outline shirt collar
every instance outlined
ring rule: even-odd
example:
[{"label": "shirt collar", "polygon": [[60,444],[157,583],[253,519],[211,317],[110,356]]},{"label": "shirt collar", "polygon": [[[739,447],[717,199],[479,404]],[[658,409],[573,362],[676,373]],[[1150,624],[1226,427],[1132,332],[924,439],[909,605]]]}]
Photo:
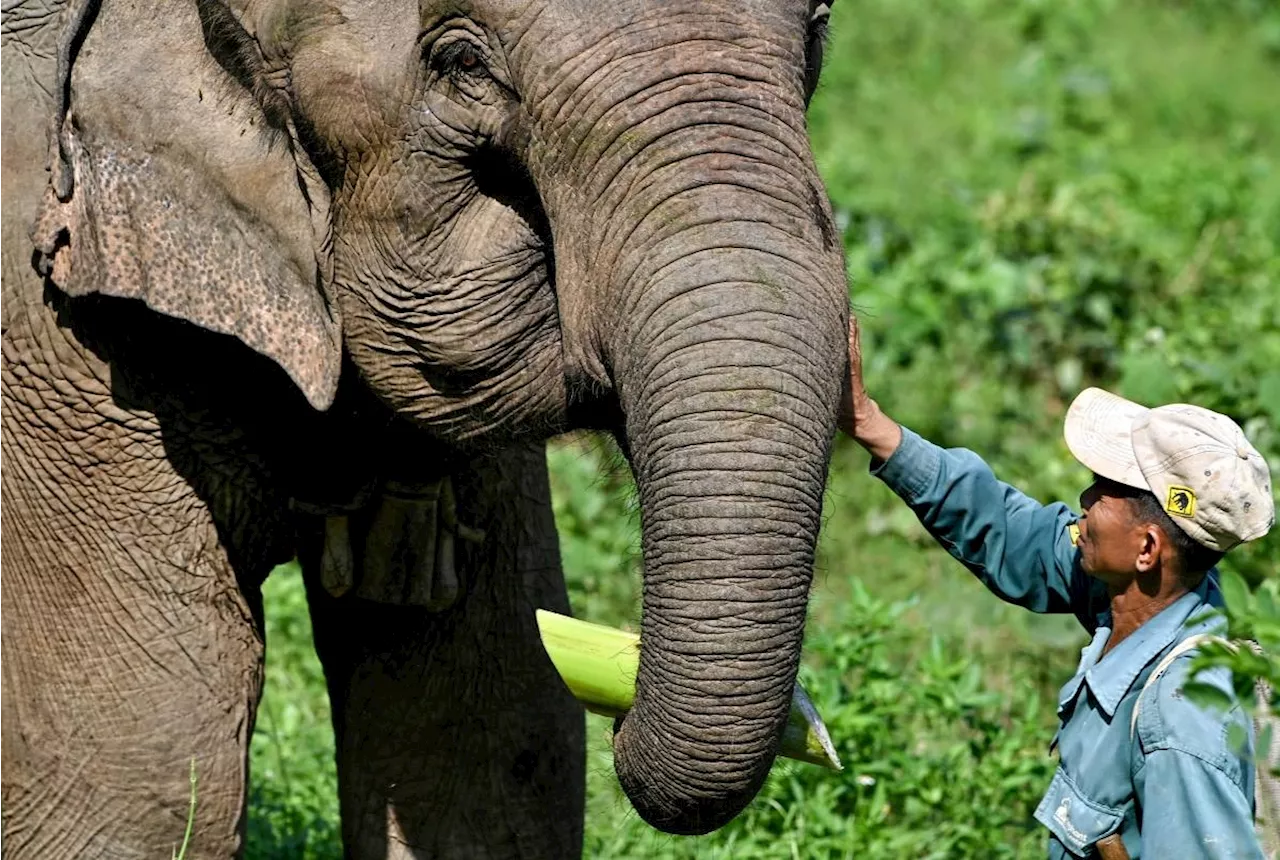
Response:
[{"label": "shirt collar", "polygon": [[1112,624],[1109,612],[1104,627],[1100,627],[1084,657],[1081,676],[1088,685],[1101,709],[1110,718],[1143,669],[1177,640],[1190,621],[1197,626],[1202,611],[1212,606],[1220,606],[1222,602],[1215,575],[1205,577],[1196,589],[1182,596],[1144,623],[1100,662],[1102,650],[1110,636]]}]

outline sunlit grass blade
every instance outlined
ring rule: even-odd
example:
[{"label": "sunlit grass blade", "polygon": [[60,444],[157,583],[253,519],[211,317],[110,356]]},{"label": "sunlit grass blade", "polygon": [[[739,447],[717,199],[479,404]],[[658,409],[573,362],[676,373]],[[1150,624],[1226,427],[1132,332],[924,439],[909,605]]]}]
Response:
[{"label": "sunlit grass blade", "polygon": [[[571,692],[589,711],[612,718],[625,714],[633,705],[639,658],[639,635],[537,609],[537,619],[543,644],[554,665]],[[797,683],[793,696],[791,712],[781,743],[780,755],[836,770],[842,767],[824,724],[803,688]]]}]

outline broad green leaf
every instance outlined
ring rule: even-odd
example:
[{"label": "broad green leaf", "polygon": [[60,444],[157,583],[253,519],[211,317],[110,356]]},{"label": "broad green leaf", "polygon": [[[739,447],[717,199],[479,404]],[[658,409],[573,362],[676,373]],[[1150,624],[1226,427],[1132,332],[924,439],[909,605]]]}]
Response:
[{"label": "broad green leaf", "polygon": [[1189,700],[1203,708],[1224,711],[1228,710],[1235,704],[1235,700],[1226,692],[1215,686],[1197,681],[1187,681],[1182,688],[1182,692]]},{"label": "broad green leaf", "polygon": [[1254,592],[1259,625],[1269,622],[1280,622],[1280,608],[1277,604],[1276,596],[1274,592],[1274,583],[1265,583]]},{"label": "broad green leaf", "polygon": [[1252,600],[1248,586],[1243,577],[1231,570],[1222,570],[1220,574],[1219,582],[1229,613],[1233,616],[1247,617],[1250,613],[1252,608]]}]

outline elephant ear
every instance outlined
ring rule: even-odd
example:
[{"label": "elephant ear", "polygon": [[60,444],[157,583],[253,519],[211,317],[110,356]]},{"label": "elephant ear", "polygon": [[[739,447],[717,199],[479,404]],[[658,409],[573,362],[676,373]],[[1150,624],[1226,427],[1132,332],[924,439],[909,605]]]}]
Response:
[{"label": "elephant ear", "polygon": [[329,198],[327,188],[303,152],[287,112],[263,102],[263,89],[252,80],[255,46],[251,38],[235,47],[232,61],[214,59],[213,44],[239,38],[233,17],[205,15],[205,2],[155,5],[137,0],[105,0],[81,33],[70,32],[63,41],[67,58],[74,43],[81,44],[73,62],[60,62],[60,109],[51,136],[51,179],[33,230],[39,266],[58,287],[73,297],[93,293],[138,299],[156,311],[235,338],[281,365],[316,409],[327,409],[335,396],[341,364],[341,325],[331,291]]}]

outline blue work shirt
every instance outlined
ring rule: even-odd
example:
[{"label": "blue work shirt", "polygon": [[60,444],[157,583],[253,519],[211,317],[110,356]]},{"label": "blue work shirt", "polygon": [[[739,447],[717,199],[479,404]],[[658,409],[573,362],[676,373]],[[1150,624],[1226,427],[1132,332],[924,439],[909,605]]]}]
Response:
[{"label": "blue work shirt", "polygon": [[[1094,844],[1118,831],[1131,858],[1263,858],[1254,827],[1253,725],[1238,702],[1226,713],[1200,708],[1181,694],[1191,654],[1178,657],[1144,695],[1133,738],[1130,722],[1139,693],[1160,658],[1191,634],[1222,631],[1223,621],[1206,613],[1223,602],[1213,570],[1196,590],[1180,597],[1102,657],[1112,626],[1107,586],[1083,572],[1073,526],[1080,517],[1064,504],[1042,505],[996,478],[987,464],[967,449],[941,449],[904,427],[902,444],[887,461],[872,463],[872,471],[905,501],[934,538],[1000,598],[1039,613],[1072,613],[1092,636],[1074,677],[1061,689],[1058,702],[1059,729],[1050,748],[1059,750],[1059,767],[1034,816],[1050,830],[1048,856],[1054,860],[1096,856]],[[1228,671],[1214,669],[1197,677],[1234,697]],[[1232,724],[1249,740],[1242,756],[1227,738]]]}]

